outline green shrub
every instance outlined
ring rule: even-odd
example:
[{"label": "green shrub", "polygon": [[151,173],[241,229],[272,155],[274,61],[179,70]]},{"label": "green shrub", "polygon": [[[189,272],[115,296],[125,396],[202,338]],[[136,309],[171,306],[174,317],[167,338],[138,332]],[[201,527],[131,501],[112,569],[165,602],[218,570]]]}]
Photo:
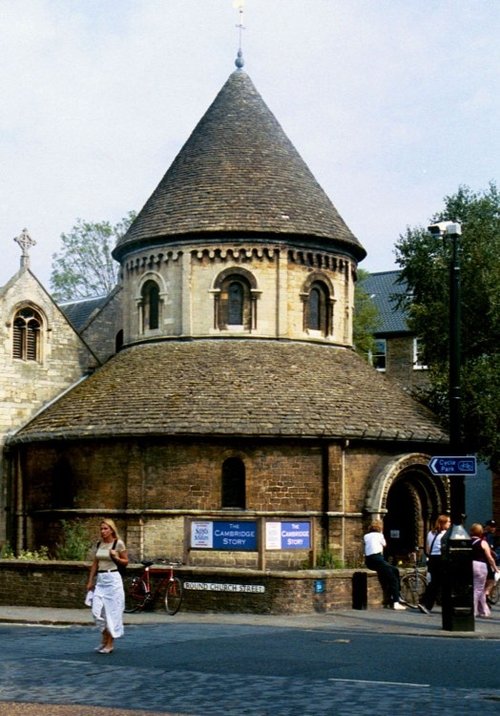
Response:
[{"label": "green shrub", "polygon": [[317,557],[316,564],[316,568],[333,569],[341,569],[345,566],[343,561],[336,555],[328,549],[325,549],[320,552]]},{"label": "green shrub", "polygon": [[82,561],[87,558],[91,546],[90,541],[83,525],[79,522],[70,522],[63,520],[61,521],[63,536],[62,542],[56,544],[55,554],[57,559],[64,560],[73,560]]},{"label": "green shrub", "polygon": [[45,561],[49,560],[49,552],[48,547],[42,546],[37,550],[21,550],[16,556],[10,544],[5,543],[0,550],[0,558],[5,559],[14,559],[26,561]]}]

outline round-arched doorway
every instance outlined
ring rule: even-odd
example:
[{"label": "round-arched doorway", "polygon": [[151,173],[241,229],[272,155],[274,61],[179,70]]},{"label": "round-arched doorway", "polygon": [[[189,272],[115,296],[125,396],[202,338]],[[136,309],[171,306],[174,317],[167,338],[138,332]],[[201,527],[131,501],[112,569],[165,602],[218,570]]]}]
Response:
[{"label": "round-arched doorway", "polygon": [[384,522],[384,533],[387,543],[387,554],[395,560],[406,560],[410,552],[424,544],[425,536],[433,524],[437,516],[448,509],[448,488],[446,480],[431,475],[427,466],[428,458],[423,455],[408,455],[399,457],[384,466],[373,476],[367,498],[367,510],[371,517],[382,517]]}]

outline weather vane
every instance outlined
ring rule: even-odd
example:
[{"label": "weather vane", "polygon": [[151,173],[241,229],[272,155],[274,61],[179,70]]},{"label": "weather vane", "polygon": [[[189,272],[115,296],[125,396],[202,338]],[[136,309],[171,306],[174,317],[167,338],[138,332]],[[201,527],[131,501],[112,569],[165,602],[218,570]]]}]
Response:
[{"label": "weather vane", "polygon": [[239,16],[239,22],[236,26],[239,31],[239,46],[236,59],[235,64],[238,69],[242,69],[244,65],[243,55],[242,50],[242,32],[245,28],[243,24],[243,18],[244,0],[233,0],[233,7],[238,10]]},{"label": "weather vane", "polygon": [[22,252],[21,259],[21,266],[29,266],[29,249],[36,245],[36,241],[30,236],[26,228],[22,230],[21,234],[13,239],[21,248]]}]

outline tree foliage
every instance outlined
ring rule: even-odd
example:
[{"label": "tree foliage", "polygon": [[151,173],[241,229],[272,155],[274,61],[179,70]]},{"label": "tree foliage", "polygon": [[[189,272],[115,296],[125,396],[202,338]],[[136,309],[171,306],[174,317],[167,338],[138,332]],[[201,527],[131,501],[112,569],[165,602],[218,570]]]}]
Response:
[{"label": "tree foliage", "polygon": [[130,212],[122,220],[113,226],[107,221],[94,223],[78,219],[70,232],[61,234],[62,247],[60,252],[53,254],[52,269],[50,283],[54,298],[59,301],[70,300],[106,295],[114,288],[117,282],[119,266],[112,257],[111,252],[119,238],[125,234],[135,217],[135,212]]},{"label": "tree foliage", "polygon": [[[444,209],[432,217],[431,222],[456,221],[462,223],[462,235],[459,240],[459,253],[461,284],[461,376],[463,439],[467,449],[478,451],[482,457],[489,459],[493,467],[499,466],[500,449],[500,198],[496,185],[492,182],[486,191],[476,192],[465,186],[459,187],[457,193],[444,199]],[[449,339],[449,298],[451,254],[451,241],[431,236],[423,227],[409,228],[396,245],[397,262],[402,267],[401,280],[407,283],[409,291],[400,300],[408,312],[409,328],[422,338],[425,360],[430,367],[431,388],[422,396],[426,403],[446,420],[449,414],[448,401]]]},{"label": "tree foliage", "polygon": [[356,352],[366,357],[374,350],[374,334],[380,322],[379,312],[364,287],[364,282],[369,275],[365,270],[358,270],[357,281],[355,287],[354,305],[353,326],[353,341]]}]

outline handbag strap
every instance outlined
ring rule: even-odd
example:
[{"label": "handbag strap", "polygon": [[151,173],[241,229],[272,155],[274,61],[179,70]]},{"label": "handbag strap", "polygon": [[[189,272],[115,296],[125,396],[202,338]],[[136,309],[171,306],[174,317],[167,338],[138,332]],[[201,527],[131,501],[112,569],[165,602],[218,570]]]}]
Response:
[{"label": "handbag strap", "polygon": [[429,556],[429,558],[432,554],[432,550],[435,542],[437,538],[439,533],[436,533],[434,536],[433,540],[432,540],[429,552],[427,556]]}]

